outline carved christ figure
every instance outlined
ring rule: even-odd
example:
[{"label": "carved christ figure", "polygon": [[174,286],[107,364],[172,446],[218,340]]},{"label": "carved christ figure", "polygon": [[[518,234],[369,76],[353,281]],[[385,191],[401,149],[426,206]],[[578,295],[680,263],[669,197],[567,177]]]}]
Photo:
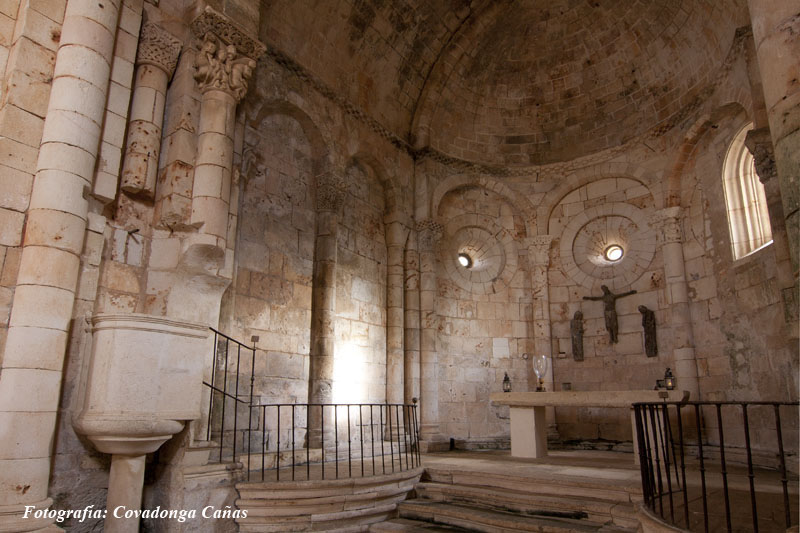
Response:
[{"label": "carved christ figure", "polygon": [[606,329],[609,333],[611,343],[614,344],[618,342],[618,320],[615,305],[616,300],[636,293],[636,291],[632,290],[624,293],[614,294],[610,291],[606,285],[602,285],[601,288],[603,295],[598,297],[584,296],[583,300],[602,301],[604,305],[604,311],[605,325]]}]

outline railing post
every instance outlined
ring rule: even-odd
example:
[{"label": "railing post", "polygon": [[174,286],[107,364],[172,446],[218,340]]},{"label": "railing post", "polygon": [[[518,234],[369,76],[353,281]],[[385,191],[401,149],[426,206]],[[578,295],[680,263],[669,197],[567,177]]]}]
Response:
[{"label": "railing post", "polygon": [[742,403],[743,420],[747,458],[748,475],[750,488],[751,502],[754,533],[758,533],[758,527],[757,508],[754,481],[754,476],[752,459],[749,423],[746,403]]},{"label": "railing post", "polygon": [[785,520],[785,525],[788,530],[791,526],[791,515],[789,498],[787,473],[781,425],[780,412],[780,407],[777,403],[773,405],[774,409],[778,443],[779,449],[779,461],[783,493]]}]

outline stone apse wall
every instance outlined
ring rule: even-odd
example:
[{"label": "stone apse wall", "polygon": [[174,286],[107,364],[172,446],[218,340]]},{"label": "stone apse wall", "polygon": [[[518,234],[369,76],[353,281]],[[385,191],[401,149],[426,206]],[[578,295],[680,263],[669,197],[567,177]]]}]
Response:
[{"label": "stone apse wall", "polygon": [[[54,441],[50,495],[61,509],[103,504],[108,483],[108,459],[72,428],[80,407],[91,344],[89,316],[103,312],[144,314],[211,325],[247,343],[256,334],[255,393],[260,402],[419,402],[424,440],[440,444],[452,437],[461,447],[503,447],[508,439],[508,413],[487,403],[508,372],[516,392],[535,388],[530,355],[551,356],[547,390],[650,389],[670,366],[684,387],[703,399],[796,399],[798,387],[797,318],[791,292],[792,275],[776,177],[766,183],[775,243],[742,260],[732,260],[720,177],[727,144],[747,121],[763,127],[763,104],[751,98],[752,75],[741,42],[716,54],[729,57],[702,99],[686,103],[670,95],[667,105],[678,117],[654,130],[629,132],[625,122],[609,133],[611,146],[580,157],[563,138],[557,154],[526,158],[488,138],[469,151],[475,125],[460,130],[441,108],[422,106],[422,128],[408,133],[404,113],[415,107],[407,92],[424,84],[420,67],[409,60],[408,76],[394,85],[381,77],[373,92],[357,62],[328,65],[285,34],[298,21],[271,17],[259,22],[256,3],[225,1],[212,4],[247,35],[237,46],[258,59],[248,85],[228,88],[232,100],[213,100],[195,77],[203,36],[187,22],[182,3],[121,1],[119,27],[109,63],[107,99],[99,107],[97,164],[89,168],[85,224],[67,236],[79,242],[70,290],[75,294],[58,338],[67,346],[61,391],[59,369],[36,381],[60,392],[47,420],[56,431],[31,430],[31,441]],[[40,274],[19,272],[26,227],[32,227],[32,188],[63,9],[45,9],[57,1],[15,10],[0,2],[0,58],[8,73],[3,91],[0,145],[9,150],[0,179],[0,345],[5,347],[15,297]],[[559,439],[604,444],[631,439],[627,411],[558,409],[548,414]],[[137,146],[129,146],[132,131],[150,131],[156,143],[152,182],[139,183],[123,170],[139,162]],[[614,292],[638,291],[618,301],[619,343],[608,342],[601,303],[583,299],[599,295],[603,283]],[[639,304],[656,313],[658,356],[645,356]],[[165,498],[209,499],[213,489],[192,495],[179,474],[153,488]],[[159,466],[172,473],[188,441],[202,438],[192,427],[175,438]],[[584,359],[575,361],[569,322],[578,309],[584,316]],[[624,242],[625,258],[613,267],[598,259],[607,241]],[[405,140],[439,124],[431,150],[416,149]],[[33,492],[47,494],[51,451],[43,450],[44,463]],[[142,66],[156,62],[165,75],[155,84]],[[474,266],[466,270],[456,262],[459,251],[473,256]],[[171,54],[136,60],[152,45]],[[756,440],[772,438],[759,419],[754,430]],[[135,106],[130,97],[141,84],[146,105]],[[524,140],[533,155],[542,151],[535,135]],[[377,97],[398,103],[374,112]],[[161,31],[142,29],[143,15]],[[161,109],[164,123],[148,130]],[[283,47],[258,45],[255,36]],[[531,122],[517,113],[511,124]],[[326,41],[324,50],[345,48]],[[500,106],[514,111],[511,97]],[[218,109],[209,120],[204,106]],[[210,345],[206,371],[214,364]]]}]

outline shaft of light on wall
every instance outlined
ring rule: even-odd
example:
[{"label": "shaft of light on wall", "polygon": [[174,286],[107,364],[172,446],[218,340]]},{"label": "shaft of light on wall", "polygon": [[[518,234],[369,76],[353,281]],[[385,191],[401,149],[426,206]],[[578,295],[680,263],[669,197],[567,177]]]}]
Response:
[{"label": "shaft of light on wall", "polygon": [[368,347],[359,346],[350,341],[335,345],[332,391],[332,399],[334,403],[364,403],[368,401],[368,384],[370,380],[368,360]]}]

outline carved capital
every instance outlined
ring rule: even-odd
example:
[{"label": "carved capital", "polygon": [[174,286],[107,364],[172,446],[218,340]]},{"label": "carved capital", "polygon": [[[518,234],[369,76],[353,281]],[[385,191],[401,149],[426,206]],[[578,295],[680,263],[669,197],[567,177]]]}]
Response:
[{"label": "carved capital", "polygon": [[202,13],[191,22],[190,27],[197,39],[205,40],[207,34],[211,33],[225,44],[234,46],[238,55],[256,60],[263,54],[266,48],[261,42],[247,34],[247,32],[239,27],[227,17],[207,5]]},{"label": "carved capital", "polygon": [[550,246],[554,237],[550,235],[538,235],[529,239],[528,244],[528,255],[534,265],[549,266],[550,259],[549,254]]},{"label": "carved capital", "polygon": [[139,44],[136,61],[137,65],[145,64],[152,65],[164,71],[169,77],[174,72],[182,46],[181,41],[165,30],[156,24],[148,22],[143,25],[140,33]]},{"label": "carved capital", "polygon": [[432,251],[437,241],[441,239],[443,232],[443,225],[431,219],[427,219],[417,223],[416,229],[419,234],[419,239],[420,249],[426,251]]},{"label": "carved capital", "polygon": [[744,141],[747,148],[753,156],[755,161],[755,169],[762,184],[766,184],[766,182],[772,178],[777,176],[777,169],[775,163],[774,149],[770,133],[769,128],[765,127],[749,131]]},{"label": "carved capital", "polygon": [[334,173],[327,173],[317,177],[316,182],[316,207],[317,211],[339,211],[343,205],[345,190],[345,183],[342,176]]},{"label": "carved capital", "polygon": [[204,93],[210,90],[221,90],[229,93],[238,101],[246,94],[249,80],[255,68],[256,64],[254,60],[247,57],[240,57],[235,44],[226,44],[213,33],[209,32],[205,34],[202,46],[195,59],[195,70],[194,77],[198,84],[200,91]]},{"label": "carved capital", "polygon": [[658,211],[648,217],[648,222],[656,231],[658,239],[662,244],[674,243],[678,243],[682,242],[681,207],[669,207]]}]

